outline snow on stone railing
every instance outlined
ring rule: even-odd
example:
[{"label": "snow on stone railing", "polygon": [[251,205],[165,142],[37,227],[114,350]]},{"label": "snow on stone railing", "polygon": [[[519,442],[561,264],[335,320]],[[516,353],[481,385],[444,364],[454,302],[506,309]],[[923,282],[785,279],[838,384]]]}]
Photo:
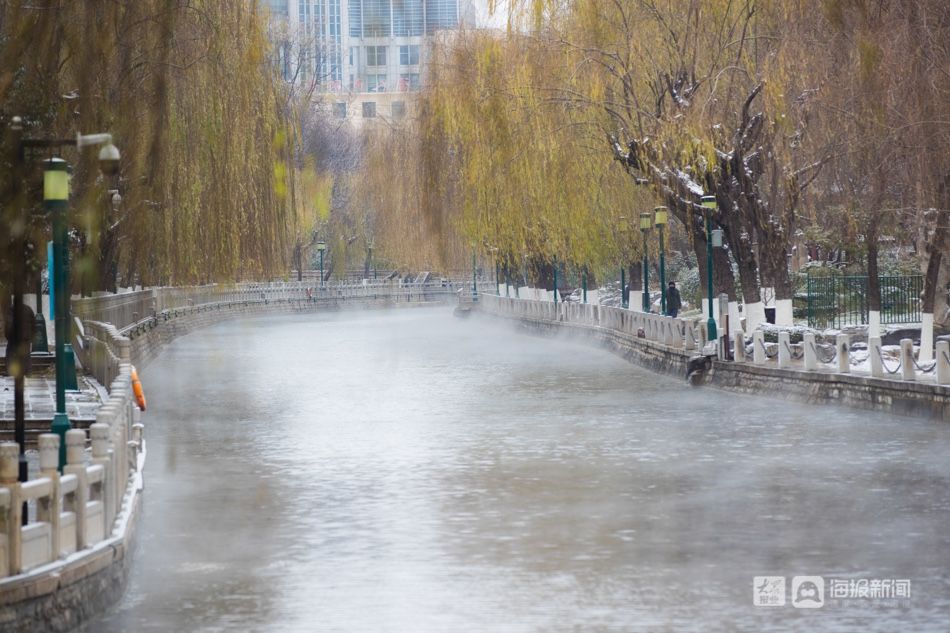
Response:
[{"label": "snow on stone railing", "polygon": [[[144,427],[139,421],[140,413],[134,402],[129,361],[129,339],[120,335],[113,325],[96,321],[85,321],[82,358],[98,382],[108,388],[108,397],[96,412],[96,421],[89,429],[90,450],[85,429],[71,429],[65,433],[66,462],[61,474],[57,471],[60,449],[60,435],[43,434],[38,437],[40,477],[26,482],[17,482],[19,447],[17,443],[0,443],[0,577],[12,576],[74,556],[112,537],[125,524],[119,519],[127,515],[139,481],[137,474],[144,460]],[[33,520],[23,523],[23,502],[34,505]]]},{"label": "snow on stone railing", "polygon": [[[705,321],[683,319],[601,305],[533,300],[482,294],[478,301],[489,311],[514,317],[556,322],[573,323],[604,328],[683,350],[702,350],[707,342]],[[814,332],[804,333],[802,343],[792,344],[788,331],[779,331],[777,343],[766,343],[763,330],[754,330],[751,339],[751,356],[746,345],[746,336],[741,329],[732,333],[735,362],[814,372],[855,373],[852,361],[859,360],[847,334],[838,334],[833,344],[818,344]],[[912,340],[901,340],[900,355],[896,360],[885,359],[880,338],[870,338],[867,347],[867,357],[858,366],[858,370],[875,378],[893,378],[908,381],[919,381],[932,374],[937,385],[950,385],[950,341],[939,341],[936,346],[936,359],[922,365],[915,355]]]},{"label": "snow on stone railing", "polygon": [[318,281],[309,280],[300,282],[254,282],[181,287],[159,287],[130,292],[73,300],[73,313],[84,322],[90,320],[111,324],[121,331],[164,312],[189,308],[202,305],[264,302],[336,300],[342,299],[390,297],[412,301],[427,296],[452,294],[460,285],[450,281],[435,280],[425,283],[405,283],[400,280],[378,280],[355,283],[329,282],[320,285]]},{"label": "snow on stone railing", "polygon": [[120,366],[130,363],[130,342],[128,338],[120,334],[113,324],[88,320],[83,323],[84,334],[82,344],[79,348],[82,362],[100,385],[109,387],[120,374]]},{"label": "snow on stone railing", "polygon": [[[112,409],[97,415],[97,422],[90,427],[91,453],[86,451],[86,431],[74,428],[66,432],[66,463],[61,474],[57,469],[60,449],[60,437],[55,434],[41,434],[38,439],[40,476],[27,482],[17,482],[19,446],[11,441],[0,444],[0,578],[11,577],[79,554],[114,536],[120,515],[128,512],[135,483],[132,476],[139,467],[142,443],[142,425],[127,425],[129,412]],[[36,507],[31,520],[23,521],[23,503]]]},{"label": "snow on stone railing", "polygon": [[551,301],[530,300],[486,294],[481,294],[478,300],[489,310],[515,317],[574,323],[604,328],[677,349],[690,350],[701,350],[707,343],[705,322],[634,311],[617,307],[571,302],[555,303]]}]

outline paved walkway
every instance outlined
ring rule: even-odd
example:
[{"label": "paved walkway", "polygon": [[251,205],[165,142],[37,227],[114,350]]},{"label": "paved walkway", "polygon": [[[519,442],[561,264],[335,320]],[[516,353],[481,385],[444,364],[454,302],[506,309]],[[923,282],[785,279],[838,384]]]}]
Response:
[{"label": "paved walkway", "polygon": [[[26,420],[51,420],[55,411],[55,379],[51,377],[27,377],[25,389]],[[79,391],[66,391],[66,412],[71,419],[94,419],[96,411],[102,403],[101,394],[94,382],[83,376],[78,376]],[[14,379],[7,376],[0,376],[0,420],[14,420]]]}]

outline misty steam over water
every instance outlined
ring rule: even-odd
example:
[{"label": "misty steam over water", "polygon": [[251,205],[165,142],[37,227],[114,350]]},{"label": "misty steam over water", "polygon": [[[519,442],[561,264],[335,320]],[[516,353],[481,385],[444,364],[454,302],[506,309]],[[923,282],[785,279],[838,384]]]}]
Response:
[{"label": "misty steam over water", "polygon": [[[950,462],[950,429],[939,423],[690,388],[682,381],[641,370],[603,351],[568,341],[527,337],[493,321],[454,319],[446,309],[255,319],[218,325],[177,340],[142,373],[148,395],[146,488],[130,589],[118,607],[86,631],[351,631],[355,632],[704,631],[935,631],[950,618]],[[909,600],[828,600],[822,609],[753,606],[753,576],[804,576],[846,579],[910,579]]]}]

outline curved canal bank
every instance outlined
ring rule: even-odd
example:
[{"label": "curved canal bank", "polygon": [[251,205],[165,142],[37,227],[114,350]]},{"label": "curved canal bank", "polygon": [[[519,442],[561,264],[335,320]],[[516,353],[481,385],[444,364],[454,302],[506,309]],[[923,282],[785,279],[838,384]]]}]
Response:
[{"label": "curved canal bank", "polygon": [[[477,308],[478,313],[512,322],[524,331],[545,336],[572,336],[605,348],[637,365],[682,378],[686,378],[690,360],[697,357],[704,341],[703,328],[687,321],[610,307],[546,302],[482,295]],[[728,391],[810,403],[839,405],[909,416],[950,420],[950,385],[927,382],[840,372],[828,369],[810,371],[789,366],[781,367],[756,352],[754,361],[751,356],[738,362],[717,360],[711,357],[705,362],[700,382]],[[761,339],[755,338],[753,348],[763,350]]]},{"label": "curved canal bank", "polygon": [[[66,439],[69,464],[61,475],[54,470],[59,437],[40,437],[40,476],[23,485],[16,482],[17,444],[0,444],[0,632],[68,631],[111,606],[124,592],[131,564],[129,554],[136,537],[145,453],[144,426],[140,424],[131,387],[130,370],[133,363],[143,369],[173,340],[217,322],[263,314],[333,312],[351,309],[422,307],[443,303],[455,295],[450,288],[425,284],[379,284],[339,285],[315,292],[301,284],[250,284],[230,287],[162,288],[74,301],[74,312],[82,317],[75,347],[85,369],[108,393],[90,430],[70,430]],[[21,528],[21,502],[27,503],[27,519]]]},{"label": "curved canal bank", "polygon": [[[90,623],[85,631],[505,631],[939,631],[950,614],[946,520],[950,519],[950,444],[942,424],[834,407],[796,404],[688,387],[681,379],[658,375],[581,344],[527,337],[484,320],[454,320],[446,309],[301,316],[228,321],[173,341],[146,371],[150,402],[148,483],[129,591],[111,614]],[[910,600],[839,600],[814,609],[753,606],[753,576],[821,575],[827,579],[910,579]]]}]

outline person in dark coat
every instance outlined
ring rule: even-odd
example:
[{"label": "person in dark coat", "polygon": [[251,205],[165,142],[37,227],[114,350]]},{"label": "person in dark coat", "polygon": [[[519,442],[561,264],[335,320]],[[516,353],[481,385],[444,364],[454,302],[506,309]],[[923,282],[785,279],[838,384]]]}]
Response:
[{"label": "person in dark coat", "polygon": [[680,294],[674,282],[670,281],[668,285],[667,294],[667,315],[676,318],[682,305]]},{"label": "person in dark coat", "polygon": [[[7,376],[14,376],[17,370],[22,371],[23,375],[29,373],[31,366],[31,344],[33,335],[35,314],[31,308],[25,304],[21,304],[20,318],[22,322],[22,338],[18,346],[16,340],[16,332],[14,326],[14,311],[13,306],[9,305],[4,316],[4,335],[6,339],[6,354],[5,359]],[[17,355],[18,350],[20,354],[19,359]]]}]

